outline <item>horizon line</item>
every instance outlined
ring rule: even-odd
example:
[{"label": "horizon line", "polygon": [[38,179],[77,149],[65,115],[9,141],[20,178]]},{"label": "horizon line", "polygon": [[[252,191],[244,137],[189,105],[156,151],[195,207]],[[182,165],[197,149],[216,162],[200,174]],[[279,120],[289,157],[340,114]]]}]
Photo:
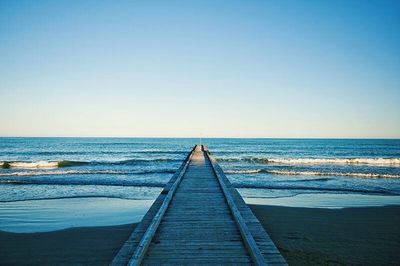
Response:
[{"label": "horizon line", "polygon": [[111,138],[118,139],[176,139],[328,139],[361,140],[400,140],[400,137],[211,137],[205,137],[193,136],[187,137],[165,136],[108,136],[0,136],[0,138],[96,138],[113,139]]}]

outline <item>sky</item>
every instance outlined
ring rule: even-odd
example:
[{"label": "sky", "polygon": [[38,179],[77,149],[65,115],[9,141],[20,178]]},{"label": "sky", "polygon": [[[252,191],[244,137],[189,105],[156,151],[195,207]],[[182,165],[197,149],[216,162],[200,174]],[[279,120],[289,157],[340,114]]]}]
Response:
[{"label": "sky", "polygon": [[394,1],[190,1],[44,1],[0,0],[0,112],[3,121],[0,125],[0,136],[183,137],[368,138],[400,138],[400,1]]}]

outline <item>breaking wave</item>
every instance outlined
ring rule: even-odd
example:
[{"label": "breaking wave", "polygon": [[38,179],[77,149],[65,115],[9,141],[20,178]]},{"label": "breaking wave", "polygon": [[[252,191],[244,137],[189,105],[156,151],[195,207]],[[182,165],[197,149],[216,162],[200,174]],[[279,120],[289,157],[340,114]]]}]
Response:
[{"label": "breaking wave", "polygon": [[223,171],[227,174],[251,174],[264,173],[268,173],[268,170],[260,169],[256,169],[254,170],[229,170]]},{"label": "breaking wave", "polygon": [[393,174],[389,174],[369,173],[361,173],[341,172],[323,172],[303,171],[279,171],[271,170],[267,172],[271,173],[269,174],[286,175],[305,175],[326,176],[350,176],[354,177],[373,178],[400,178],[400,175]]},{"label": "breaking wave", "polygon": [[256,169],[254,170],[226,170],[225,173],[228,174],[253,174],[264,173],[278,175],[291,175],[326,176],[347,176],[367,178],[400,178],[400,175],[394,174],[390,174],[368,173],[362,173],[340,172],[327,172],[305,171],[286,171],[272,170],[260,169]]},{"label": "breaking wave", "polygon": [[158,158],[153,158],[155,159],[131,159],[119,161],[109,162],[95,162],[93,163],[100,164],[108,164],[106,163],[117,165],[129,165],[138,163],[155,162],[182,162],[183,160],[184,159],[179,160],[179,159]]},{"label": "breaking wave", "polygon": [[396,191],[391,191],[381,188],[383,189],[374,188],[374,189],[340,188],[342,187],[322,187],[300,186],[294,186],[282,185],[274,184],[276,185],[266,184],[238,183],[234,182],[233,184],[235,188],[263,189],[286,190],[291,189],[289,190],[306,191],[313,191],[321,193],[322,192],[328,192],[351,193],[375,194],[382,195],[399,195],[400,192]]},{"label": "breaking wave", "polygon": [[354,164],[376,165],[385,166],[400,166],[400,158],[335,158],[331,159],[305,158],[294,159],[276,158],[269,158],[247,157],[242,158],[219,158],[216,160],[224,162],[224,161],[229,162],[241,161],[268,164],[268,163],[287,164]]},{"label": "breaking wave", "polygon": [[40,180],[36,179],[14,180],[0,180],[0,184],[21,185],[64,185],[68,186],[75,185],[83,186],[92,185],[126,187],[126,186],[143,187],[164,187],[166,183],[158,181],[153,181],[131,180],[123,180],[125,181],[117,180],[70,180],[52,179]]},{"label": "breaking wave", "polygon": [[0,173],[0,176],[34,176],[57,175],[135,175],[156,174],[175,173],[175,170],[169,169],[158,169],[156,170],[133,171],[127,171],[105,170],[76,170],[54,171],[23,171],[4,173]]},{"label": "breaking wave", "polygon": [[106,162],[96,161],[87,162],[81,161],[71,161],[67,160],[57,161],[45,161],[27,162],[23,161],[9,162],[0,162],[0,168],[7,169],[13,168],[16,169],[52,169],[66,167],[80,166],[89,164],[100,165],[104,164],[121,165],[130,165],[139,163],[154,162],[180,162],[184,160],[161,158],[156,158],[154,159],[131,159],[119,161],[104,161]]},{"label": "breaking wave", "polygon": [[25,169],[52,169],[61,167],[65,167],[78,166],[88,164],[88,162],[72,161],[68,161],[65,160],[61,161],[48,161],[26,162],[0,162],[0,168],[6,169],[10,168]]}]

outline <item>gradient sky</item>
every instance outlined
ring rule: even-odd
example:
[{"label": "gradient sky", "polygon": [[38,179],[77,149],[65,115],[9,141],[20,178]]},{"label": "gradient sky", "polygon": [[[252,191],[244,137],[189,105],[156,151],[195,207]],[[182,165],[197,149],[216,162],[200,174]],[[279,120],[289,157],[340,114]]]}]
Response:
[{"label": "gradient sky", "polygon": [[241,137],[311,137],[400,138],[400,1],[56,1],[0,1],[0,94],[0,136],[68,136]]}]

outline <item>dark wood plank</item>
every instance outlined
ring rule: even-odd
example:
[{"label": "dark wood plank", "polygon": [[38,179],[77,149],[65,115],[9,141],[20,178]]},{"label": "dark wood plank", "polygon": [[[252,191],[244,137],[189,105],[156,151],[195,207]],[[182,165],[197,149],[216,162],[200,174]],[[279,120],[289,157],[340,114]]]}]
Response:
[{"label": "dark wood plank", "polygon": [[281,265],[287,264],[263,228],[226,177],[221,169],[205,147],[197,145],[187,157],[185,161],[165,187],[148,212],[113,260],[111,265],[170,265],[174,264],[185,265],[207,264],[216,265],[264,265],[268,264]]}]

